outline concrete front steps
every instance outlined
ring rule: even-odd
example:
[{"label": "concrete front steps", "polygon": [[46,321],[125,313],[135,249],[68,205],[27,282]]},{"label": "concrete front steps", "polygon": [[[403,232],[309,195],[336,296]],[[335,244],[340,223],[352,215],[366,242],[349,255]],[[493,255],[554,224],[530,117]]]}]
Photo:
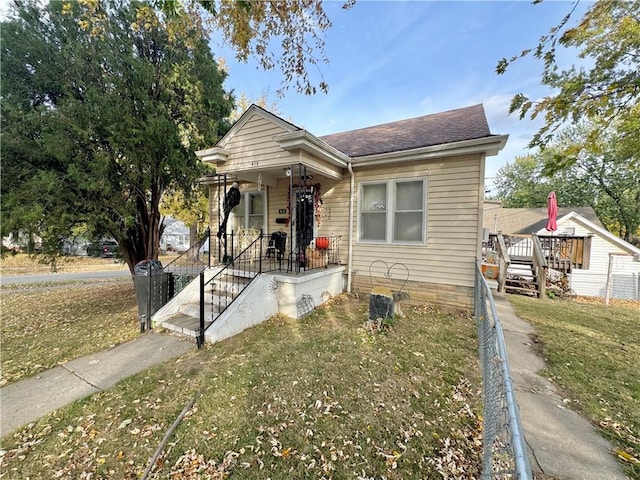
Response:
[{"label": "concrete front steps", "polygon": [[[228,306],[239,293],[250,281],[249,272],[231,270],[222,275],[213,282],[209,282],[205,287],[204,329],[206,329],[212,324],[212,320],[218,317]],[[191,296],[188,300],[179,304],[178,311],[165,320],[158,322],[158,326],[176,332],[196,338],[199,334],[200,322],[200,305],[199,296],[195,297]],[[193,280],[197,285],[199,290],[199,277]]]},{"label": "concrete front steps", "polygon": [[[313,270],[300,274],[273,272],[259,274],[250,282],[249,275],[254,273],[231,269],[221,278],[216,278],[213,284],[207,285],[205,295],[207,302],[205,306],[205,342],[212,343],[231,337],[280,313],[293,318],[298,318],[306,314],[332,297],[344,292],[344,266],[336,266],[328,268]],[[200,283],[197,277],[166,305],[152,316],[153,325],[193,337],[197,337],[199,330],[199,311]],[[222,270],[222,266],[205,270],[205,280],[209,280]]]}]

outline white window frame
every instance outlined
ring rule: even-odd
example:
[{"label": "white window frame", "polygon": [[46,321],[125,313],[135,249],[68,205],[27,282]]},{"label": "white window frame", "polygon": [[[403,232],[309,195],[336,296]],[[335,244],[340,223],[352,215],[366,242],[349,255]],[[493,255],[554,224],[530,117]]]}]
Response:
[{"label": "white window frame", "polygon": [[[266,189],[261,190],[254,190],[242,192],[241,202],[243,203],[243,213],[241,223],[242,221],[242,228],[248,229],[250,224],[249,220],[251,216],[259,216],[249,212],[250,199],[251,195],[262,195],[263,199],[262,225],[261,229],[266,232],[267,212],[268,212],[267,195]],[[233,225],[238,216],[233,209],[231,214],[234,220],[230,219],[230,225]]]},{"label": "white window frame", "polygon": [[[427,241],[427,210],[428,202],[427,187],[428,189],[427,177],[404,177],[380,181],[369,181],[359,182],[358,189],[358,202],[357,217],[358,225],[357,230],[358,238],[358,242],[369,244],[408,245],[426,245]],[[422,209],[422,239],[418,241],[395,241],[395,220],[397,211],[396,208],[396,193],[397,185],[406,182],[419,182],[422,181],[422,192],[423,196]],[[384,240],[366,239],[362,238],[362,224],[363,226],[362,214],[367,212],[362,212],[363,191],[365,186],[376,185],[382,185],[386,185],[385,224],[385,236]]]}]

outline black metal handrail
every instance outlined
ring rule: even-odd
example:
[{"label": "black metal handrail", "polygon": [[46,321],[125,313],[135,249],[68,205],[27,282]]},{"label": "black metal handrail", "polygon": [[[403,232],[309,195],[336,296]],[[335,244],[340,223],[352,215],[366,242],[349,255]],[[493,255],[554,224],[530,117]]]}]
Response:
[{"label": "black metal handrail", "polygon": [[288,254],[288,260],[287,270],[298,273],[321,268],[325,268],[331,265],[338,265],[340,261],[340,248],[341,236],[320,236],[308,239],[301,242],[304,247],[299,246]]},{"label": "black metal handrail", "polygon": [[[292,247],[285,232],[276,231],[269,234],[260,233],[255,235],[261,237],[263,255],[261,261],[262,273],[273,271],[282,271],[298,273],[340,264],[340,250],[341,236],[319,236],[304,240],[298,239],[299,245]],[[234,258],[238,256],[235,252],[248,242],[246,232],[236,232],[232,232],[218,239],[218,257],[215,263],[220,264],[232,263]],[[250,242],[254,241],[256,237],[251,237]],[[226,242],[226,253],[224,248]]]},{"label": "black metal handrail", "polygon": [[[237,255],[230,259],[236,245],[238,235],[233,232],[222,241],[227,241],[227,250],[219,271],[210,279],[206,280],[204,271],[200,272],[200,318],[197,344],[199,348],[204,344],[205,332],[240,295],[259,274],[276,271],[306,271],[328,267],[332,264],[339,264],[339,244],[342,237],[317,237],[308,243],[302,254],[302,249],[286,252],[286,236],[279,231],[266,235],[261,232]],[[211,301],[208,305],[205,300],[207,286],[212,290]],[[206,306],[210,307],[211,313],[210,321],[206,321]]]},{"label": "black metal handrail", "polygon": [[[204,270],[200,274],[200,315],[199,330],[197,338],[197,344],[198,348],[204,345],[205,332],[240,295],[262,271],[262,231],[245,249],[228,263],[227,263],[209,280],[205,279]],[[205,319],[206,304],[205,295],[207,285],[211,288],[212,292],[210,305],[211,309],[211,321],[206,324]],[[217,303],[214,303],[214,289],[216,293]]]},{"label": "black metal handrail", "polygon": [[178,293],[192,280],[196,277],[210,265],[210,247],[204,252],[200,251],[210,237],[210,231],[208,228],[201,237],[184,252],[163,267],[163,272],[172,273],[174,280],[174,296]]}]

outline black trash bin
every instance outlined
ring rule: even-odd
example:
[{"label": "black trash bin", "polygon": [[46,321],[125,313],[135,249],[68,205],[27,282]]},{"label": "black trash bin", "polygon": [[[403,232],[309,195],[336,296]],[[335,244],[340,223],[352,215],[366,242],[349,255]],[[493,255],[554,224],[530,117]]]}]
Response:
[{"label": "black trash bin", "polygon": [[135,265],[134,270],[134,279],[141,333],[151,328],[151,316],[171,299],[174,293],[174,287],[173,274],[169,272],[164,272],[161,262],[154,260],[144,260]]}]

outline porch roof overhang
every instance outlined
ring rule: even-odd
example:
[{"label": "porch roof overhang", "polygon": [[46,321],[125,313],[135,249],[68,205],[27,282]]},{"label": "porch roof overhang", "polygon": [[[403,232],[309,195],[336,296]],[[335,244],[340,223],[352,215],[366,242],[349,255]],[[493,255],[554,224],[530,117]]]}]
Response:
[{"label": "porch roof overhang", "polygon": [[203,161],[209,163],[217,163],[226,161],[230,153],[230,152],[219,146],[216,146],[211,148],[197,151],[195,152],[197,157]]},{"label": "porch roof overhang", "polygon": [[436,158],[466,155],[471,154],[483,153],[487,156],[495,156],[505,145],[509,135],[494,135],[492,136],[444,144],[423,147],[410,150],[404,150],[357,157],[353,157],[353,166],[374,166],[401,162],[405,162]]},{"label": "porch roof overhang", "polygon": [[297,130],[299,131],[288,132],[276,135],[272,138],[286,151],[290,151],[301,150],[341,168],[347,168],[350,158],[346,155],[312,134],[305,130]]}]

